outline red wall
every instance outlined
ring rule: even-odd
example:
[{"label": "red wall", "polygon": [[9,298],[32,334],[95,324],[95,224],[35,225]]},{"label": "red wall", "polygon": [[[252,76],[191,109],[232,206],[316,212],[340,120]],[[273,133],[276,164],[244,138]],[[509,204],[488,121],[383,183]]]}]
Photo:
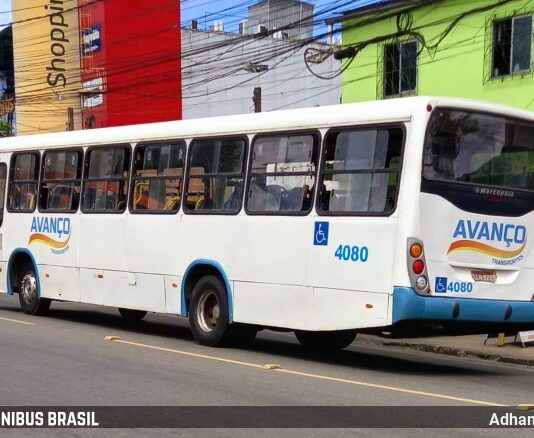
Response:
[{"label": "red wall", "polygon": [[180,5],[178,0],[105,0],[88,4],[92,0],[82,0],[87,5],[80,9],[81,30],[100,25],[101,29],[100,42],[102,47],[89,56],[82,56],[82,83],[100,76],[103,71],[105,88],[100,100],[98,94],[85,94],[85,98],[92,96],[97,97],[95,106],[83,110],[84,124],[89,128],[92,120],[94,127],[103,127],[174,120],[182,118],[181,85]]}]

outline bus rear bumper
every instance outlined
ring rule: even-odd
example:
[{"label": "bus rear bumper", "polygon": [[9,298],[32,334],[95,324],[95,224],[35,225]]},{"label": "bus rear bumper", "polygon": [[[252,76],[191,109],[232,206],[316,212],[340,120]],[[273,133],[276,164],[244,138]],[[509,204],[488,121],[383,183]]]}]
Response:
[{"label": "bus rear bumper", "polygon": [[413,288],[403,287],[395,287],[393,294],[393,310],[392,321],[395,323],[406,320],[425,320],[471,322],[504,323],[534,323],[534,302],[490,300],[459,298],[449,297],[421,296],[416,293]]}]

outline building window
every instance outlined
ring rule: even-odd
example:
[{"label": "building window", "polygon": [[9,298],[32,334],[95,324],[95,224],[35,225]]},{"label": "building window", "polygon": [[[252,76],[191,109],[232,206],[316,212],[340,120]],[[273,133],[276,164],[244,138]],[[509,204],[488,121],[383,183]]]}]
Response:
[{"label": "building window", "polygon": [[529,71],[531,68],[532,15],[527,15],[494,22],[493,35],[493,77],[497,78],[516,73]]},{"label": "building window", "polygon": [[82,209],[83,213],[120,213],[126,210],[126,205],[131,154],[129,146],[121,147],[107,147],[91,149],[86,154],[85,172]]},{"label": "building window", "polygon": [[8,210],[14,212],[34,212],[36,204],[38,177],[39,157],[39,153],[21,153],[13,155],[11,166],[9,191]]},{"label": "building window", "polygon": [[415,92],[417,83],[417,56],[418,52],[416,40],[407,42],[385,45],[384,50],[384,97],[397,96]]},{"label": "building window", "polygon": [[57,211],[74,212],[78,210],[80,195],[82,166],[83,154],[81,150],[73,151],[51,151],[45,152],[43,159],[43,165],[41,182],[39,207],[41,211]]},{"label": "building window", "polygon": [[256,136],[253,144],[246,210],[250,214],[258,214],[305,215],[311,210],[317,165],[318,143],[316,136],[308,134]]},{"label": "building window", "polygon": [[132,210],[139,213],[160,212],[172,213],[178,211],[181,200],[182,183],[185,152],[185,143],[162,142],[137,146],[135,153],[132,198]]},{"label": "building window", "polygon": [[244,139],[213,139],[194,140],[190,146],[188,173],[186,187],[186,201],[184,206],[187,213],[208,214],[237,214],[241,208],[245,172],[246,152],[246,143]]}]

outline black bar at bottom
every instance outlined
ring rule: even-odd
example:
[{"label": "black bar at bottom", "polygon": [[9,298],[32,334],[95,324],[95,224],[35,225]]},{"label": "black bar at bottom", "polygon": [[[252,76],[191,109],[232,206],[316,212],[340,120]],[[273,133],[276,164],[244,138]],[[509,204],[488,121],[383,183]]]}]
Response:
[{"label": "black bar at bottom", "polygon": [[417,407],[395,406],[360,407],[352,406],[163,406],[116,406],[38,407],[0,407],[0,428],[214,428],[496,428],[525,427],[534,428],[534,411],[524,411],[516,408],[456,406]]}]

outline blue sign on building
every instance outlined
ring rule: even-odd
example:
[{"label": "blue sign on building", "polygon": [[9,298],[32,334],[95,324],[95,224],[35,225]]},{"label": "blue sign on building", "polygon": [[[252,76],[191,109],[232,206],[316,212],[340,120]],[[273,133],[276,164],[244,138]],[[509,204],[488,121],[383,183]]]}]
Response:
[{"label": "blue sign on building", "polygon": [[82,30],[82,42],[83,40],[82,54],[85,56],[89,56],[100,50],[102,46],[101,35],[101,24],[96,24],[87,29]]}]

